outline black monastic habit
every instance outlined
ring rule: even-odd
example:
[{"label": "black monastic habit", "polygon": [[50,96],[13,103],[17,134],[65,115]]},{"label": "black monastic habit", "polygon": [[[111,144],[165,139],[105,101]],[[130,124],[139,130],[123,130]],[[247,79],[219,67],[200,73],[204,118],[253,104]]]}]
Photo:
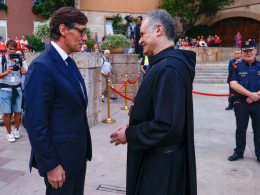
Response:
[{"label": "black monastic habit", "polygon": [[[126,130],[126,136],[128,144],[127,167],[127,190],[126,195],[197,195],[196,171],[194,142],[193,107],[192,92],[192,85],[195,74],[196,55],[193,51],[176,50],[172,46],[149,58],[150,71],[143,81],[137,94],[133,109],[130,116],[129,126]],[[158,148],[163,148],[182,143],[183,147],[177,151],[159,154],[151,154],[148,152]]]}]

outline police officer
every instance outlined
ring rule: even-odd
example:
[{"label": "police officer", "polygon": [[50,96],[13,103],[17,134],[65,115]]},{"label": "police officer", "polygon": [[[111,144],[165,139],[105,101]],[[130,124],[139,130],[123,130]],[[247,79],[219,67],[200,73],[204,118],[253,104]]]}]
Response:
[{"label": "police officer", "polygon": [[[237,50],[236,52],[235,50],[235,59],[231,60],[230,60],[229,64],[229,68],[228,71],[229,69],[229,73],[231,69],[233,64],[236,62],[238,62],[242,61],[241,56],[242,55],[241,50]],[[234,104],[234,97],[231,96],[231,94],[234,94],[234,91],[230,86],[229,84],[229,99],[228,97],[229,106],[224,110],[233,110]],[[228,84],[229,83],[229,79],[227,79]]]},{"label": "police officer", "polygon": [[252,125],[254,133],[255,154],[257,157],[257,161],[260,162],[260,100],[260,63],[254,59],[257,52],[256,43],[253,41],[244,41],[241,45],[242,54],[244,61],[234,63],[230,71],[229,78],[231,88],[235,90],[235,103],[234,108],[236,119],[236,123],[237,127],[236,132],[236,146],[234,154],[227,159],[230,161],[234,161],[243,158],[243,154],[245,149],[246,143],[246,133],[250,116],[252,120]]}]

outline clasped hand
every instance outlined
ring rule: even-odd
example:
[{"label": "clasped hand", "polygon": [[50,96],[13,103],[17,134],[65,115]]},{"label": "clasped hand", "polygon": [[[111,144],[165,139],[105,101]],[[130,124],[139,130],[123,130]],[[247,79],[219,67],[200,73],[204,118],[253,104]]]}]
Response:
[{"label": "clasped hand", "polygon": [[52,170],[48,172],[47,173],[48,182],[51,184],[53,188],[58,189],[58,186],[60,189],[63,185],[63,184],[65,181],[66,175],[65,177],[65,172],[61,165],[58,166],[58,167],[53,170]]},{"label": "clasped hand", "polygon": [[116,129],[110,136],[111,140],[110,143],[115,143],[115,147],[116,146],[120,144],[124,144],[123,145],[127,143],[127,142],[125,134],[126,128],[130,126],[127,124],[125,124],[121,126]]},{"label": "clasped hand", "polygon": [[247,103],[251,104],[252,102],[259,101],[260,99],[260,91],[256,92],[251,93],[251,95],[246,99]]}]

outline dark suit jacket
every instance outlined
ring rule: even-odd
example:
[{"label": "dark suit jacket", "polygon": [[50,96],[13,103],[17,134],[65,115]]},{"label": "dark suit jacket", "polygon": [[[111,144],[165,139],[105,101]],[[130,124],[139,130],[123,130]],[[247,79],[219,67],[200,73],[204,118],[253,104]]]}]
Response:
[{"label": "dark suit jacket", "polygon": [[[236,60],[237,59],[232,59],[234,60],[230,60],[228,70],[230,73],[231,68],[234,62],[235,64]],[[229,83],[229,78],[228,76],[227,82]]]},{"label": "dark suit jacket", "polygon": [[25,122],[29,138],[32,148],[31,157],[29,166],[37,168],[41,176],[46,176],[46,173],[54,169],[60,164],[65,171],[66,176],[73,176],[81,167],[86,159],[91,160],[92,154],[91,138],[88,123],[86,112],[88,102],[86,88],[82,76],[77,68],[76,71],[82,84],[86,98],[85,99],[80,86],[78,82],[55,48],[50,44],[47,49],[37,58],[32,62],[26,75],[25,88]]}]

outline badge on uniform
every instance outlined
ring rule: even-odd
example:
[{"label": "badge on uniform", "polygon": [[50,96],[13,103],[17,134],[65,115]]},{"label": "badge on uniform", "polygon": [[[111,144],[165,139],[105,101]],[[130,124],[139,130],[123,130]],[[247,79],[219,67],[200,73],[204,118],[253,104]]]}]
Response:
[{"label": "badge on uniform", "polygon": [[246,45],[249,45],[249,41],[246,41]]}]

